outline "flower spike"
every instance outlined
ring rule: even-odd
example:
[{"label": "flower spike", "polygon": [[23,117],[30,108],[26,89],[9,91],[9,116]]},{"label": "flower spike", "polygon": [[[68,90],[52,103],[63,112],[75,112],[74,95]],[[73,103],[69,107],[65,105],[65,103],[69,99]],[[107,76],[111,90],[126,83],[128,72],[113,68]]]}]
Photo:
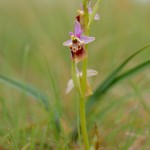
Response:
[{"label": "flower spike", "polygon": [[[81,133],[84,144],[84,149],[88,150],[91,149],[88,138],[88,136],[86,124],[86,113],[85,104],[86,96],[88,96],[92,95],[92,90],[90,85],[88,81],[89,76],[94,76],[98,74],[98,72],[94,70],[90,69],[87,69],[88,59],[87,57],[88,51],[86,44],[87,44],[94,41],[96,37],[92,37],[88,36],[90,31],[91,23],[95,20],[99,20],[99,16],[96,12],[98,8],[98,4],[100,3],[100,0],[98,0],[96,4],[95,5],[93,11],[90,5],[91,4],[91,0],[83,0],[82,3],[82,7],[79,11],[78,9],[78,14],[75,19],[74,28],[74,32],[69,32],[70,38],[70,39],[64,42],[63,45],[69,47],[71,54],[72,61],[71,64],[72,69],[71,70],[72,79],[69,80],[67,86],[66,90],[66,94],[67,94],[75,87],[80,97],[79,108],[79,112],[80,124],[81,126],[78,126],[79,131],[81,127]],[[83,60],[82,66],[82,70],[80,73],[77,69],[77,63]]]}]

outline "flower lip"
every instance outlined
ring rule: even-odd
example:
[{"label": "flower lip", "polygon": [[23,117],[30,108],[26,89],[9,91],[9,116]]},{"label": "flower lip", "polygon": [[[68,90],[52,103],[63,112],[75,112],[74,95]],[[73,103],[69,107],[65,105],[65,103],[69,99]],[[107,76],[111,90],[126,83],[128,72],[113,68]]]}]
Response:
[{"label": "flower lip", "polygon": [[82,60],[87,57],[87,54],[85,48],[85,44],[83,43],[78,43],[76,44],[71,44],[69,47],[71,51],[71,56],[72,60],[78,62]]}]

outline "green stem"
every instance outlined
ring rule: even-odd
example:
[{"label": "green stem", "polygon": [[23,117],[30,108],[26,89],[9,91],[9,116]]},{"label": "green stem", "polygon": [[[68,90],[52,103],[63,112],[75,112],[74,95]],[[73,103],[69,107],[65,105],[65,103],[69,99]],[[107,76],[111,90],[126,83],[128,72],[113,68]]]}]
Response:
[{"label": "green stem", "polygon": [[88,8],[87,8],[89,0],[83,0],[82,5],[83,5],[84,15],[84,19],[85,29],[84,34],[87,35],[88,33],[87,34],[88,30],[88,26],[87,25],[89,21],[89,17]]},{"label": "green stem", "polygon": [[81,128],[84,144],[85,146],[85,150],[89,150],[89,146],[90,148],[89,144],[87,130],[86,125],[85,110],[85,100],[86,99],[82,98],[80,100],[80,116]]},{"label": "green stem", "polygon": [[86,92],[87,75],[87,66],[88,60],[86,57],[83,61],[82,68],[82,75],[81,86],[84,96]]},{"label": "green stem", "polygon": [[[77,90],[80,95],[81,98],[80,99],[79,106],[80,116],[81,130],[82,134],[85,147],[85,150],[89,150],[89,143],[88,138],[86,125],[85,110],[85,91],[83,94],[83,89],[81,89],[81,85],[79,80],[79,76],[78,78],[76,70],[76,65],[74,61],[72,61],[72,78],[75,86]],[[82,86],[85,87],[86,87],[86,81],[84,85],[82,81]],[[87,61],[85,64],[85,68],[84,68],[86,72],[86,68],[87,64],[86,66]],[[86,80],[86,78],[82,78],[84,79],[85,82]]]},{"label": "green stem", "polygon": [[[79,101],[79,96],[77,92],[77,125],[78,135],[79,145],[80,147],[81,141],[81,136],[80,123],[80,114]],[[78,148],[81,149],[81,147]]]},{"label": "green stem", "polygon": [[84,97],[83,94],[80,84],[79,78],[77,77],[76,66],[75,62],[73,60],[72,63],[72,78],[75,86],[78,92],[82,98]]},{"label": "green stem", "polygon": [[[88,58],[86,58],[83,60],[82,71],[81,86],[81,87],[84,97],[81,97],[80,102],[80,116],[81,130],[83,138],[85,149],[85,150],[89,150],[90,148],[88,137],[86,123],[85,107],[85,95],[86,91],[87,77],[87,68]],[[88,0],[83,0],[84,17],[85,29],[84,34],[87,35],[89,34],[89,29],[87,25],[89,20],[88,7],[87,9]],[[87,47],[86,45],[86,49],[87,51]]]}]

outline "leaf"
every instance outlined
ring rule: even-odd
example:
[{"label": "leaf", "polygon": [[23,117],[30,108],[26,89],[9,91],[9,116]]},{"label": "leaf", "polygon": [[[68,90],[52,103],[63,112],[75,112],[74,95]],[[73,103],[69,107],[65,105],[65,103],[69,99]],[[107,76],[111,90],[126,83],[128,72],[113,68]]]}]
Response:
[{"label": "leaf", "polygon": [[115,78],[111,84],[109,85],[112,86],[118,82],[122,80],[135,74],[139,72],[140,71],[141,71],[145,68],[149,66],[150,66],[150,60],[147,61],[133,68],[122,74]]},{"label": "leaf", "polygon": [[17,90],[20,91],[24,92],[28,95],[36,99],[37,101],[42,102],[46,110],[50,109],[49,108],[49,104],[48,99],[42,92],[38,90],[34,87],[28,84],[23,83],[19,81],[3,75],[0,75],[0,82]]},{"label": "leaf", "polygon": [[130,60],[131,60],[138,54],[150,47],[150,45],[147,45],[136,52],[129,57],[118,67],[110,74],[96,90],[92,96],[91,96],[87,102],[86,107],[88,113],[96,101],[98,101],[100,96],[102,96],[105,92],[109,90],[109,88],[120,80],[127,77],[133,73],[134,73],[138,70],[142,69],[144,67],[143,65],[136,68],[133,68],[133,70],[131,69],[129,73],[129,74],[126,72],[128,75],[125,75],[121,74],[123,75],[120,79],[119,77],[121,76],[118,76],[118,78],[116,78],[117,76],[123,68],[127,65]]},{"label": "leaf", "polygon": [[61,130],[60,117],[61,119],[61,109],[60,102],[60,98],[57,85],[56,86],[56,82],[54,78],[52,72],[54,72],[50,69],[53,67],[50,67],[50,66],[47,59],[46,55],[44,55],[47,67],[48,72],[49,74],[49,78],[53,88],[52,88],[54,93],[55,99],[55,106],[56,108],[54,110],[54,116],[53,114],[54,120],[52,121],[54,121],[57,132],[57,134],[60,134]]}]

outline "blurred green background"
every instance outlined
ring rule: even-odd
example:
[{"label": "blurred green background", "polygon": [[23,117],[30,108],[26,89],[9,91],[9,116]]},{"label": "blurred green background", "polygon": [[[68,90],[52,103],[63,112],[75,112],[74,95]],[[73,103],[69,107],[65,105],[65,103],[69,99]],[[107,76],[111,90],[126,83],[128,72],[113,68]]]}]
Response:
[{"label": "blurred green background", "polygon": [[[62,43],[70,38],[68,32],[74,30],[74,20],[77,11],[80,7],[81,1],[77,0],[10,0],[0,0],[0,74],[2,74],[33,85],[48,95],[51,108],[50,112],[46,112],[42,105],[30,97],[26,96],[25,92],[19,92],[9,87],[4,84],[0,83],[0,149],[26,149],[59,149],[64,139],[58,136],[57,133],[53,133],[55,126],[53,122],[49,124],[54,117],[54,112],[58,112],[61,117],[63,127],[65,131],[65,141],[69,141],[69,136],[76,122],[77,98],[75,90],[71,91],[67,96],[65,90],[68,81],[71,77],[71,65],[70,52],[67,47],[63,47]],[[96,39],[93,43],[89,44],[89,59],[88,68],[97,70],[100,74],[91,80],[91,84],[94,90],[106,77],[115,68],[126,58],[140,48],[150,43],[150,3],[133,0],[103,0],[99,9],[100,21],[95,21],[92,26],[90,35],[95,37]],[[97,108],[96,113],[88,123],[91,131],[95,122],[98,125],[102,139],[101,142],[102,146],[117,149],[126,149],[132,145],[137,136],[131,136],[132,140],[128,142],[126,132],[132,132],[150,139],[150,129],[149,125],[150,121],[149,115],[150,85],[150,80],[149,71],[148,69],[125,81],[111,89]],[[128,69],[146,60],[150,59],[150,52],[147,50],[130,62],[126,69]],[[55,83],[56,89],[54,86],[48,70],[47,61]],[[146,140],[145,145],[145,150],[150,144]],[[54,143],[51,139],[54,139]]]}]

